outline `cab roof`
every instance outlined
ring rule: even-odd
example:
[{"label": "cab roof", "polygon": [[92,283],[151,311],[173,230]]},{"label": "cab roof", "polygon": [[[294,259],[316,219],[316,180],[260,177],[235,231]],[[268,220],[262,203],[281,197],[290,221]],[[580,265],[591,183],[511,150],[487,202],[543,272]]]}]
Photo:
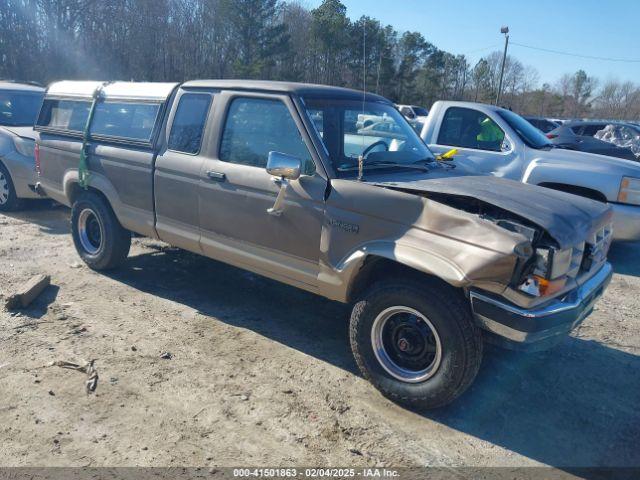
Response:
[{"label": "cab roof", "polygon": [[[292,94],[300,96],[327,97],[357,100],[362,100],[363,92],[358,90],[334,86],[293,82],[273,81],[232,79],[224,80],[198,80],[188,81],[182,84],[182,88],[203,88],[259,91]],[[390,101],[379,95],[367,92],[366,99],[372,101],[382,101],[386,103],[391,103]]]}]

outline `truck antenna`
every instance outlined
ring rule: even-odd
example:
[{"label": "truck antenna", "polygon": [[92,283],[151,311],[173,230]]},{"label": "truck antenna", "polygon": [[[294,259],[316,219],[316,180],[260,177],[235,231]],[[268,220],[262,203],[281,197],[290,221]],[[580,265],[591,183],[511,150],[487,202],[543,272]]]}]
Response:
[{"label": "truck antenna", "polygon": [[[363,76],[362,99],[362,117],[364,120],[365,111],[366,89],[366,21],[363,17]],[[365,148],[364,143],[364,135],[362,135],[362,151],[358,158],[358,175],[357,180],[361,182],[363,178],[364,162],[364,158],[363,153]]]}]

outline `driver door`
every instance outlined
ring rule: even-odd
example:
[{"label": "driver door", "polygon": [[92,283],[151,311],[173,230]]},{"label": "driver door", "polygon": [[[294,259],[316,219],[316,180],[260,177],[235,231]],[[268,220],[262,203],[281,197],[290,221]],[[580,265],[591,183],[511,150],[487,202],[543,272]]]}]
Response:
[{"label": "driver door", "polygon": [[289,96],[226,91],[219,94],[219,102],[215,122],[218,135],[209,157],[204,160],[200,176],[199,205],[201,248],[207,255],[307,289],[315,287],[319,268],[321,230],[324,216],[324,193],[328,182],[319,169],[312,168],[297,180],[292,180],[287,188],[282,216],[268,214],[280,189],[280,180],[267,173],[265,168],[269,152],[273,151],[295,156],[308,166],[315,166],[311,144]]}]

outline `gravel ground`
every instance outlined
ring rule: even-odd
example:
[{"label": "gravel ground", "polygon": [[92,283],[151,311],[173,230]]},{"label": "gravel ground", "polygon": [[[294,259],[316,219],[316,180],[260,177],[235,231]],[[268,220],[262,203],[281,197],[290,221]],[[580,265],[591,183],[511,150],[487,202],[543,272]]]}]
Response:
[{"label": "gravel ground", "polygon": [[[348,308],[237,269],[145,239],[135,239],[128,265],[118,272],[98,275],[81,264],[68,233],[68,209],[37,205],[25,212],[0,217],[0,294],[7,295],[34,273],[51,274],[52,284],[32,306],[18,313],[0,312],[0,466],[179,466],[183,465],[326,466],[640,466],[640,245],[614,246],[611,257],[616,273],[605,296],[581,328],[556,349],[545,353],[523,354],[494,349],[487,351],[476,384],[453,405],[434,412],[409,411],[391,403],[359,376],[348,345]],[[46,366],[55,360],[84,361],[95,358],[100,380],[95,394],[85,394],[83,373]]]}]

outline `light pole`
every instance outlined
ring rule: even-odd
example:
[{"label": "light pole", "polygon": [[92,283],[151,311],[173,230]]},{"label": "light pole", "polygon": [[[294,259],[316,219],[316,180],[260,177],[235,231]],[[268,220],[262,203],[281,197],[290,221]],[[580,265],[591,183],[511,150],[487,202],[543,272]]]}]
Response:
[{"label": "light pole", "polygon": [[503,26],[499,32],[505,35],[505,44],[500,73],[498,90],[497,91],[495,105],[497,106],[499,103],[502,89],[504,70],[506,61],[507,51],[509,39],[509,30],[508,26]]}]

